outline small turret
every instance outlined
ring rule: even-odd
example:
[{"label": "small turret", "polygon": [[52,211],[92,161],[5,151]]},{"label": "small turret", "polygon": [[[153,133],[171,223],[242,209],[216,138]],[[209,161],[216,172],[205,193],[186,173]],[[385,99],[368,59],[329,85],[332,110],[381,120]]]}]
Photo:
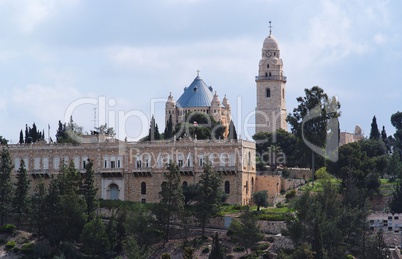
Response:
[{"label": "small turret", "polygon": [[225,94],[222,104],[227,108],[230,108],[230,104]]},{"label": "small turret", "polygon": [[219,107],[220,105],[220,101],[218,97],[216,90],[215,93],[211,102],[211,106],[214,107]]},{"label": "small turret", "polygon": [[166,104],[166,108],[175,108],[176,102],[173,97],[171,93],[170,91],[170,93],[167,100]]}]

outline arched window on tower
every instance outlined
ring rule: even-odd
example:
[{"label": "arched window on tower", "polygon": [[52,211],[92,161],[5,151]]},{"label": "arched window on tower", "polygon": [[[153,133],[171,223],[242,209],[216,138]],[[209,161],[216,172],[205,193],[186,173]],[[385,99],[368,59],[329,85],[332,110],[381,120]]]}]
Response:
[{"label": "arched window on tower", "polygon": [[267,64],[267,68],[269,68],[269,64]]},{"label": "arched window on tower", "polygon": [[269,77],[271,77],[272,76],[270,71],[269,73]]},{"label": "arched window on tower", "polygon": [[268,87],[266,90],[266,97],[270,97],[270,90]]},{"label": "arched window on tower", "polygon": [[229,181],[225,181],[224,187],[226,195],[227,194],[231,193],[230,192],[230,182]]},{"label": "arched window on tower", "polygon": [[146,184],[147,183],[143,182],[141,184],[141,194],[144,195],[146,194]]},{"label": "arched window on tower", "polygon": [[285,92],[284,91],[286,90],[282,89],[282,98],[283,100],[285,96]]}]

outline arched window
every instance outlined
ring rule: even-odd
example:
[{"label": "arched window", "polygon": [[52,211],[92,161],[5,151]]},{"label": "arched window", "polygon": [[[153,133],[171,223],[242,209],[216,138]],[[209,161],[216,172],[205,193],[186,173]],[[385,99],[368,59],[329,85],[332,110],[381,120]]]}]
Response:
[{"label": "arched window", "polygon": [[112,184],[109,186],[110,196],[110,200],[118,200],[119,198],[119,189],[117,185],[116,184]]},{"label": "arched window", "polygon": [[268,75],[268,73],[265,73],[265,77],[269,76]]},{"label": "arched window", "polygon": [[167,186],[167,184],[165,181],[161,183],[161,189],[162,191],[166,190]]},{"label": "arched window", "polygon": [[270,71],[269,73],[269,77],[271,77],[272,76]]},{"label": "arched window", "polygon": [[224,188],[225,189],[225,193],[229,194],[230,192],[230,182],[229,181],[225,181]]},{"label": "arched window", "polygon": [[146,194],[146,184],[147,183],[143,182],[141,184],[141,194],[144,195]]},{"label": "arched window", "polygon": [[266,90],[266,97],[270,97],[270,90],[268,87]]},{"label": "arched window", "polygon": [[146,199],[144,198],[142,198],[141,201],[141,203],[146,203]]},{"label": "arched window", "polygon": [[285,92],[284,91],[286,90],[282,89],[282,98],[283,100],[285,96]]},{"label": "arched window", "polygon": [[187,180],[186,182],[185,180],[182,184],[182,186],[183,188],[188,186]]},{"label": "arched window", "polygon": [[267,68],[269,68],[269,64],[267,64]]},{"label": "arched window", "polygon": [[250,167],[251,163],[251,152],[248,152],[248,164]]}]

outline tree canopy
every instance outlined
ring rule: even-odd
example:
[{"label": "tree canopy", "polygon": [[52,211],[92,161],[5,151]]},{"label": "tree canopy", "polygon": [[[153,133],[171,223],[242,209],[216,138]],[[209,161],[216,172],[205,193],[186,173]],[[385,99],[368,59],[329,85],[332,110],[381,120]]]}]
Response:
[{"label": "tree canopy", "polygon": [[334,98],[329,98],[322,88],[315,86],[310,89],[305,89],[305,97],[297,97],[298,107],[294,108],[293,113],[288,113],[287,120],[291,127],[291,131],[297,138],[296,148],[299,152],[300,161],[299,162],[299,166],[311,166],[311,150],[321,155],[317,162],[318,167],[322,167],[324,163],[323,157],[327,157],[331,158],[333,150],[337,148],[339,141],[339,126],[338,119],[340,115],[340,103]]}]

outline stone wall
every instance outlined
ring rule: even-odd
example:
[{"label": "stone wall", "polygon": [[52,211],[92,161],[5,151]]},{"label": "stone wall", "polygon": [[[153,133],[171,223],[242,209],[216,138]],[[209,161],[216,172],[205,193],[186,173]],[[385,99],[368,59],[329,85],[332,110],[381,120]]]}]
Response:
[{"label": "stone wall", "polygon": [[280,194],[281,188],[281,184],[282,180],[281,176],[277,175],[257,175],[256,180],[256,192],[266,190],[268,191],[268,201],[271,205],[276,197]]},{"label": "stone wall", "polygon": [[281,190],[286,192],[286,191],[294,189],[305,184],[306,184],[306,180],[302,179],[282,179],[281,182]]}]

